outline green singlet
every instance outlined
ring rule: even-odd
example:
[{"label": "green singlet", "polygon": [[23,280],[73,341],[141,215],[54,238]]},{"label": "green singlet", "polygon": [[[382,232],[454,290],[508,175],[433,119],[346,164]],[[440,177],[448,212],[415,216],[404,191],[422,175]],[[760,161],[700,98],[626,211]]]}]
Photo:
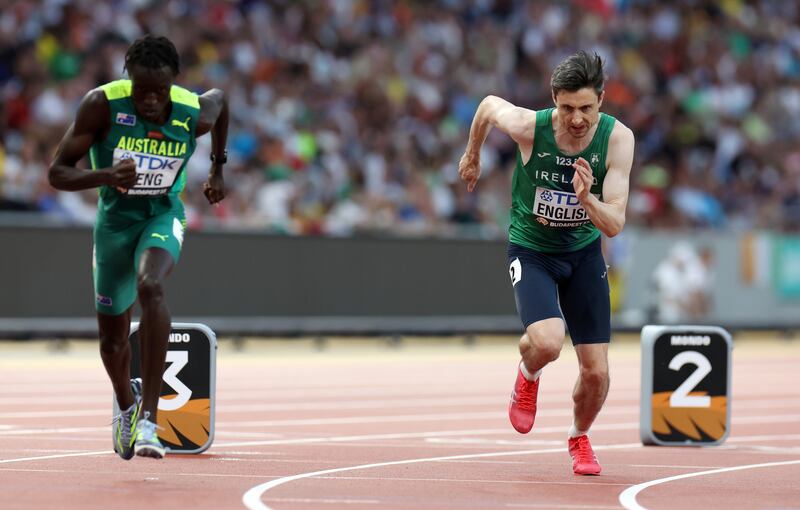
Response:
[{"label": "green singlet", "polygon": [[601,233],[592,223],[576,196],[571,182],[575,169],[571,166],[580,156],[590,163],[594,177],[590,192],[601,199],[602,188],[607,169],[606,160],[609,138],[615,122],[614,117],[601,113],[598,125],[590,144],[577,155],[565,155],[560,151],[555,141],[552,118],[553,108],[537,111],[533,150],[529,161],[523,165],[521,155],[517,150],[517,162],[512,183],[512,201],[509,240],[515,244],[545,253],[559,253],[576,251],[586,246],[599,237]]},{"label": "green singlet", "polygon": [[180,253],[185,227],[184,208],[179,196],[186,183],[185,166],[196,147],[195,130],[200,110],[198,95],[175,85],[170,90],[171,114],[163,125],[149,123],[137,115],[132,101],[130,80],[118,80],[99,87],[105,94],[110,106],[110,130],[106,138],[93,144],[89,154],[93,170],[110,167],[124,159],[133,159],[136,164],[137,180],[135,187],[123,192],[109,186],[102,186],[99,191],[98,213],[94,231],[93,269],[97,311],[108,315],[117,315],[126,311],[136,300],[136,269],[140,256],[145,249],[154,247],[166,249],[177,263]]}]

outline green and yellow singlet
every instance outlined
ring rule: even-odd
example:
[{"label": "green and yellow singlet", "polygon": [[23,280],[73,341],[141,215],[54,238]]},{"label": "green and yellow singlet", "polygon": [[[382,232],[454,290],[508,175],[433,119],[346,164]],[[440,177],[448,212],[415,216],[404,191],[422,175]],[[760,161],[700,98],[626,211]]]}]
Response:
[{"label": "green and yellow singlet", "polygon": [[195,130],[200,110],[198,95],[174,84],[169,92],[172,106],[169,118],[162,126],[145,121],[137,115],[132,101],[130,80],[117,80],[100,87],[109,102],[111,117],[111,127],[106,138],[93,144],[89,152],[92,169],[111,167],[123,159],[130,158],[136,163],[137,181],[135,186],[123,193],[113,187],[105,186],[100,188],[99,213],[126,212],[134,216],[139,212],[148,216],[170,209],[185,185],[186,180],[185,167],[196,147]]}]

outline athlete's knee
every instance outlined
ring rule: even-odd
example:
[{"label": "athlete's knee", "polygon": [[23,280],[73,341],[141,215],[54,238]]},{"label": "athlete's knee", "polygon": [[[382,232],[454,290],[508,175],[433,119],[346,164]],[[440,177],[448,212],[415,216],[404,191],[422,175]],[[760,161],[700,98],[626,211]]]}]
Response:
[{"label": "athlete's knee", "polygon": [[580,378],[584,384],[594,387],[605,387],[609,382],[609,373],[607,365],[596,365],[592,366],[581,366],[580,371]]},{"label": "athlete's knee", "polygon": [[519,343],[519,348],[520,354],[524,357],[529,352],[532,347],[531,341],[526,331],[520,338]]},{"label": "athlete's knee", "polygon": [[[556,321],[547,320],[532,324],[526,329],[526,333],[523,338],[527,337],[528,348],[533,350],[539,358],[549,362],[556,360],[559,356],[563,345],[565,334],[563,323]],[[522,346],[523,340],[520,341]]]},{"label": "athlete's knee", "polygon": [[163,300],[164,294],[164,289],[163,282],[158,278],[154,276],[144,274],[146,275],[139,275],[137,279],[137,291],[140,301],[144,303],[149,303]]},{"label": "athlete's knee", "polygon": [[128,347],[128,338],[122,335],[118,335],[102,332],[100,332],[99,337],[101,354],[114,356]]}]

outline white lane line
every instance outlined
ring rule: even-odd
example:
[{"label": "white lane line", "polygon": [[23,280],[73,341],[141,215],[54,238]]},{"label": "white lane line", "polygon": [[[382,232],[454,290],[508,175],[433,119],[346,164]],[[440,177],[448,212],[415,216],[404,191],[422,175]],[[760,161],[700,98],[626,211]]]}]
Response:
[{"label": "white lane line", "polygon": [[[392,415],[376,416],[378,415],[322,418],[265,420],[229,421],[223,422],[226,426],[247,428],[252,427],[278,426],[319,425],[383,422],[394,419],[401,421],[434,421],[442,419],[453,420],[461,420],[472,417],[477,419],[503,416],[504,412],[490,411],[474,412],[442,413],[422,414]],[[111,415],[111,405],[106,409],[61,410],[6,412],[0,413],[0,419],[29,419],[79,417],[103,417]],[[572,409],[565,408],[561,410],[553,410],[542,412],[542,416],[550,417],[571,416]],[[630,407],[623,409],[613,409],[603,414],[609,415],[638,413],[638,408]],[[394,406],[384,406],[381,408],[395,410]],[[219,413],[226,411],[217,409]],[[348,409],[347,406],[340,409]],[[373,409],[382,409],[378,407]]]},{"label": "white lane line", "polygon": [[[307,444],[351,442],[380,439],[385,440],[422,438],[438,436],[456,436],[464,434],[489,434],[510,433],[508,428],[500,429],[476,429],[404,433],[337,436],[314,437],[289,439],[229,442],[217,442],[212,448],[211,452],[218,454],[217,450],[229,447],[254,446],[286,445]],[[107,450],[100,452],[85,452],[22,458],[0,460],[0,463],[20,462],[32,460],[54,459],[75,456],[88,456],[112,452]],[[98,430],[108,430],[107,426]],[[71,430],[69,429],[56,429],[60,430]],[[559,427],[560,431],[564,427]]]},{"label": "white lane line", "polygon": [[727,438],[726,442],[738,442],[761,441],[777,441],[796,440],[800,439],[800,434],[784,434],[780,435],[761,435],[739,436],[731,436]]},{"label": "white lane line", "polygon": [[[444,438],[450,436],[506,434],[511,429],[503,428],[463,430],[432,432],[322,437],[283,439],[271,439],[240,441],[220,441],[219,437],[231,437],[244,433],[227,430],[219,430],[235,423],[217,422],[217,439],[214,444],[217,448],[231,446],[263,446],[289,444],[303,444],[348,441],[357,441],[391,439],[423,438],[433,442],[442,441],[432,438]],[[108,431],[108,427],[71,427],[67,428],[30,428],[6,430],[0,429],[0,440],[5,436],[17,436],[59,434],[57,435],[103,432]],[[731,436],[725,441],[729,443],[755,441],[780,441],[798,439],[800,435],[792,434],[776,435]],[[800,415],[773,415],[748,418],[733,418],[732,423],[768,422],[772,423],[800,421]],[[595,424],[593,430],[629,430],[639,428],[638,422],[611,424]],[[519,445],[530,446],[544,440],[497,440],[496,444]],[[558,426],[536,428],[536,434],[565,433],[564,427]],[[469,439],[465,441],[480,444],[481,439]],[[276,437],[276,435],[267,435],[267,437]],[[464,441],[462,438],[454,441]]]},{"label": "white lane line", "polygon": [[218,448],[215,448],[213,454],[216,455],[244,456],[275,457],[279,457],[289,455],[289,452],[275,452],[277,451],[262,452],[250,450],[232,450],[222,451]]},{"label": "white lane line", "polygon": [[251,446],[264,446],[298,444],[333,443],[342,442],[357,442],[369,440],[381,440],[404,439],[423,438],[441,436],[457,436],[463,434],[493,434],[508,433],[508,428],[480,429],[437,431],[403,433],[396,433],[356,435],[314,437],[272,440],[225,442],[216,442],[212,449],[215,451],[220,448]]},{"label": "white lane line", "polygon": [[[397,402],[416,400],[437,400],[444,405],[453,398],[459,401],[497,402],[497,391],[487,391],[485,386],[473,388],[474,400],[466,397],[453,397],[445,391],[431,391],[426,385],[419,385],[426,390],[423,397],[403,386],[403,391],[391,392],[391,389],[370,387],[357,389],[352,391],[327,388],[319,391],[293,388],[277,392],[275,388],[240,390],[217,387],[217,395],[233,408],[249,409],[298,408],[312,405],[314,401],[325,403],[337,400],[357,402],[362,401],[370,402],[374,401]],[[41,395],[30,395],[0,396],[0,405],[31,405],[36,406],[83,403],[90,403],[100,405],[111,402],[113,397],[109,389],[109,394],[97,393],[97,384],[92,384],[90,388],[66,390],[70,395],[59,397],[52,396],[52,385]],[[800,400],[800,396],[797,392],[790,394],[776,394],[765,400],[756,394],[749,398],[737,395],[738,399],[734,402],[733,409],[764,409],[773,407],[790,408],[795,407]],[[615,400],[618,404],[637,405],[640,395],[638,391],[615,390]],[[542,402],[547,406],[556,405],[564,399],[544,396]],[[312,400],[308,401],[309,391],[315,391]],[[77,393],[86,394],[82,397],[70,396]]]},{"label": "white lane line", "polygon": [[43,460],[47,460],[64,458],[105,455],[109,454],[114,452],[108,450],[104,450],[100,451],[93,451],[89,452],[73,453],[52,455],[32,457],[5,459],[0,459],[0,464],[5,464],[19,462]]},{"label": "white lane line", "polygon": [[[312,425],[323,426],[345,424],[389,423],[394,422],[398,423],[438,421],[462,421],[472,419],[501,419],[507,422],[507,413],[503,411],[493,412],[457,413],[414,414],[389,415],[379,416],[374,415],[328,418],[245,421],[231,421],[217,422],[217,427],[222,428],[222,424],[228,427],[273,427],[286,426],[290,427]],[[738,424],[757,423],[791,423],[800,421],[800,414],[780,414],[769,416],[762,415],[749,417],[733,417],[731,421]],[[572,408],[557,412],[547,412],[537,413],[537,417],[573,416]],[[611,408],[603,410],[603,416],[633,413],[633,408]],[[639,409],[637,407],[635,413],[638,418]],[[638,419],[634,426],[638,428],[639,424]],[[597,430],[599,426],[593,426],[592,430]],[[563,426],[559,430],[564,431]]]},{"label": "white lane line", "polygon": [[16,419],[65,417],[72,416],[79,417],[106,416],[111,414],[111,404],[110,401],[107,409],[75,409],[71,410],[67,409],[48,411],[32,411],[4,412],[0,413],[0,419]]},{"label": "white lane line", "polygon": [[[262,495],[267,491],[279,486],[296,480],[349,471],[370,469],[383,467],[443,461],[521,455],[545,454],[565,451],[564,447],[558,448],[538,450],[522,450],[506,452],[491,452],[475,454],[410,459],[352,466],[317,471],[298,474],[269,481],[249,489],[242,497],[243,504],[250,510],[271,510],[262,502]],[[642,447],[641,442],[615,445],[602,445],[594,447],[594,450],[637,448]]]},{"label": "white lane line", "polygon": [[268,501],[279,503],[300,503],[323,504],[380,504],[380,500],[367,500],[345,499],[323,499],[301,498],[273,498]]},{"label": "white lane line", "polygon": [[[436,438],[445,438],[451,436],[508,434],[510,429],[505,428],[471,429],[401,433],[317,437],[228,442],[222,441],[216,441],[209,452],[219,455],[229,455],[233,453],[222,449],[234,447],[310,444],[352,442],[357,442],[377,440],[412,439],[418,438],[430,441]],[[43,429],[25,429],[10,431],[0,431],[0,435],[12,435],[35,434],[108,431],[108,427],[83,427],[79,428]],[[93,452],[74,452],[63,454],[19,458],[0,460],[0,463],[21,462],[32,460],[43,460],[79,456],[89,456],[106,454],[112,452],[105,450]],[[756,435],[748,436],[729,437],[727,441],[735,442],[781,440],[792,439],[800,436],[796,435]],[[593,426],[593,430],[627,430],[637,428],[639,423],[620,423],[618,424],[598,424]],[[536,432],[540,434],[564,432],[564,427],[537,427]],[[266,455],[259,452],[236,452],[233,454]],[[531,440],[527,446],[541,444],[541,440]],[[773,421],[779,417],[761,417],[762,420]],[[502,440],[497,444],[505,444]]]},{"label": "white lane line", "polygon": [[[220,437],[232,436],[240,433],[229,431],[218,431],[224,427],[217,421],[218,430],[215,450],[221,447],[246,446],[259,446],[322,443],[330,442],[393,439],[424,438],[429,441],[433,438],[450,436],[508,434],[509,428],[503,428],[412,433],[322,437],[254,440],[229,442],[219,440]],[[56,434],[60,435],[101,432],[108,431],[108,427],[73,427],[69,428],[48,428],[0,430],[0,441],[4,437]],[[733,423],[767,422],[772,423],[800,421],[800,415],[774,415],[733,419]],[[800,436],[793,434],[789,435],[771,435],[733,436],[728,438],[727,442],[763,441],[793,439]],[[630,430],[639,428],[639,422],[612,424],[598,424],[593,426],[593,430]],[[537,434],[564,433],[564,427],[558,426],[536,428]],[[499,440],[497,444],[517,445],[521,441],[509,441]],[[535,439],[530,442],[522,442],[521,445],[530,446],[538,443]]]},{"label": "white lane line", "polygon": [[268,459],[252,458],[226,457],[214,457],[208,460],[211,462],[242,462],[251,463],[274,464],[284,463],[287,464],[293,463],[298,464],[338,464],[339,461],[333,460],[321,460],[310,458],[300,458],[296,459],[290,458],[266,458]]},{"label": "white lane line", "polygon": [[[563,482],[549,481],[517,480],[504,480],[470,479],[438,478],[385,477],[375,476],[373,477],[337,476],[320,476],[315,479],[338,480],[361,480],[376,481],[374,480],[400,482],[404,481],[413,482],[457,483],[463,483],[476,484],[480,483],[491,484],[556,485],[576,485],[627,486],[627,483],[593,482],[587,482],[585,477],[580,481],[567,481]],[[436,461],[439,462],[462,462],[464,461]],[[558,451],[566,451],[566,449],[562,449]]]},{"label": "white lane line", "polygon": [[512,461],[490,460],[453,460],[445,462],[449,463],[476,464],[499,465],[528,465],[529,463],[525,461]]},{"label": "white lane line", "polygon": [[23,452],[29,455],[45,454],[50,455],[54,455],[72,453],[87,453],[87,449],[74,449],[54,448],[50,449],[44,448],[18,448],[13,451]]},{"label": "white lane line", "polygon": [[[457,420],[464,419],[465,416],[486,417],[495,417],[505,413],[495,411],[489,412],[485,411],[471,412],[402,415],[362,416],[304,419],[264,420],[233,421],[225,422],[231,426],[245,427],[286,426],[325,424],[350,423],[354,420],[369,420],[373,419],[384,420],[394,416],[407,419],[412,416],[417,416],[420,420],[431,419],[435,420],[439,418]],[[56,418],[78,416],[82,417],[103,416],[111,416],[111,405],[107,408],[102,408],[75,410],[71,409],[40,411],[28,411],[0,412],[0,419]],[[373,410],[382,409],[393,410],[404,407],[428,407],[443,408],[460,406],[437,405],[433,403],[429,405],[420,405],[394,406],[391,402],[383,401],[383,405],[350,405],[346,403],[330,405],[322,404],[315,409],[316,406],[283,406],[275,410],[347,410],[358,409]],[[612,406],[604,410],[604,415],[639,414],[639,408],[635,406]],[[539,416],[554,417],[571,416],[573,412],[571,407],[544,409]],[[217,408],[217,413],[227,413],[232,411],[222,406]],[[237,409],[236,412],[252,411],[245,409]]]},{"label": "white lane line", "polygon": [[[58,428],[16,428],[4,430],[0,429],[0,441],[5,437],[15,438],[18,436],[24,436],[45,435],[52,434],[62,436],[69,434],[85,434],[97,432],[105,432],[110,431],[110,425],[101,427],[80,427]],[[221,433],[222,437],[239,438],[249,438],[252,440],[259,438],[265,439],[270,438],[280,438],[285,437],[285,434],[250,432],[239,432],[226,430]],[[36,438],[41,440],[58,439],[66,439],[62,437],[56,438]],[[215,435],[220,436],[219,431]],[[96,440],[96,437],[91,438]]]},{"label": "white lane line", "polygon": [[[193,473],[171,472],[167,473],[161,472],[153,473],[138,473],[139,475],[150,474],[154,475],[151,479],[158,479],[156,475],[162,478],[173,477],[186,477],[193,478],[197,477],[204,478],[236,478],[251,479],[278,478],[275,476],[267,476],[255,474],[241,474],[219,473]],[[54,473],[67,472],[74,473],[74,470],[42,469],[4,468],[0,467],[0,472],[33,472]],[[87,475],[93,475],[102,476],[111,474],[112,475],[116,472],[107,470],[87,471],[82,469],[80,474]]]},{"label": "white lane line", "polygon": [[252,431],[244,431],[240,432],[236,431],[226,430],[221,433],[227,438],[245,438],[253,440],[258,439],[274,439],[285,438],[285,434],[272,433]]},{"label": "white lane line", "polygon": [[632,486],[623,491],[618,498],[620,502],[627,510],[647,510],[647,508],[640,505],[636,500],[637,495],[645,489],[653,486],[678,480],[695,477],[743,470],[796,464],[800,464],[800,460],[755,464],[743,465],[684,474],[653,480]]},{"label": "white lane line", "polygon": [[44,434],[57,434],[61,435],[65,434],[95,432],[110,431],[109,425],[104,427],[80,427],[58,428],[37,428],[33,429],[29,428],[22,429],[4,430],[0,431],[0,437],[7,436],[37,435]]},{"label": "white lane line", "polygon": [[54,469],[43,469],[21,468],[0,468],[0,472],[28,472],[51,473],[74,473],[74,470]]},{"label": "white lane line", "polygon": [[711,466],[689,465],[671,465],[649,464],[630,464],[627,466],[634,467],[657,468],[682,469],[719,469],[721,466]]},{"label": "white lane line", "polygon": [[[312,410],[365,409],[411,407],[450,407],[465,406],[474,407],[478,405],[492,405],[498,402],[497,396],[488,395],[481,397],[450,397],[445,399],[440,396],[435,396],[420,398],[392,398],[341,400],[337,401],[327,400],[305,400],[301,402],[289,402],[222,404],[217,406],[217,411],[228,412],[283,411],[298,410]],[[81,403],[84,407],[88,404],[97,405],[112,404],[112,397],[81,397],[37,399],[0,399],[0,405],[22,405],[33,406],[60,405]],[[0,413],[1,418],[7,413]],[[258,400],[264,399],[262,395]]]},{"label": "white lane line", "polygon": [[[487,445],[485,444],[498,445],[529,446],[557,446],[563,443],[563,440],[520,439],[518,440],[502,440],[486,438],[471,438],[467,437],[461,438],[430,438],[426,439],[427,442],[432,443],[452,445]],[[537,433],[540,432],[537,428]]]},{"label": "white lane line", "polygon": [[[407,439],[422,438],[429,442],[436,442],[438,438],[444,438],[454,436],[509,434],[511,430],[507,427],[502,428],[495,428],[464,430],[456,430],[432,432],[394,433],[384,434],[358,435],[300,438],[276,440],[229,442],[216,442],[217,448],[240,446],[262,446],[296,444],[347,442],[357,442],[375,440]],[[592,431],[630,430],[639,428],[640,424],[636,422],[626,423],[596,424],[592,426]],[[750,437],[754,440],[781,440],[794,436],[778,435],[769,436],[761,435],[757,436],[739,436],[738,441],[748,441]],[[541,427],[537,426],[535,432],[539,434],[558,433],[566,436],[565,427],[561,426]],[[518,446],[528,446],[541,445],[543,440],[532,439],[528,442],[518,444],[514,441],[508,441],[509,445]],[[774,422],[780,421],[783,416],[761,416],[758,421]],[[506,444],[504,440],[499,440],[497,444]],[[800,416],[796,416],[790,421],[796,421]]]},{"label": "white lane line", "polygon": [[587,505],[552,504],[550,503],[510,503],[505,505],[507,508],[537,508],[560,509],[574,509],[597,510],[619,510],[618,506]]},{"label": "white lane line", "polygon": [[443,421],[463,421],[473,419],[497,419],[506,415],[504,412],[492,411],[490,412],[476,412],[417,414],[386,415],[382,416],[371,415],[328,418],[291,419],[271,420],[245,421],[230,422],[230,426],[241,427],[280,427],[344,425],[374,423],[401,423],[430,421],[434,422]]},{"label": "white lane line", "polygon": [[[425,439],[429,438],[466,435],[497,434],[511,434],[509,426],[504,428],[476,429],[420,432],[335,436],[301,438],[277,440],[230,442],[222,442],[216,443],[218,448],[228,447],[257,446],[322,443],[357,442],[372,440],[410,439],[419,438]],[[606,424],[594,425],[592,430],[625,430],[637,428],[639,423],[621,423],[619,424]],[[566,435],[565,426],[555,427],[537,427],[536,433],[552,433],[557,432]],[[537,444],[535,439],[532,444]],[[565,437],[563,442],[567,442]]]},{"label": "white lane line", "polygon": [[780,455],[791,455],[800,454],[800,447],[786,447],[754,445],[745,445],[738,447],[741,450],[749,451],[755,451],[760,453]]},{"label": "white lane line", "polygon": [[[506,419],[506,413],[499,411],[477,412],[383,415],[367,415],[343,417],[236,421],[230,420],[216,421],[217,429],[312,426],[320,426],[394,422],[401,423],[435,421],[462,421],[470,419]],[[77,415],[75,411],[49,411],[0,413],[0,419],[19,418],[33,418],[85,416],[110,416],[111,412],[110,409],[82,410]],[[763,415],[755,416],[733,416],[731,421],[736,424],[765,423],[769,417],[771,423],[791,423],[800,421],[800,414],[779,414],[768,417]],[[629,406],[611,406],[603,410],[603,416],[638,414],[640,408]],[[570,408],[557,408],[538,412],[537,416],[546,417],[554,417],[571,416],[574,411]],[[0,436],[18,434],[20,429],[0,429]],[[55,430],[38,428],[26,430]],[[76,431],[82,429],[72,428]]]}]

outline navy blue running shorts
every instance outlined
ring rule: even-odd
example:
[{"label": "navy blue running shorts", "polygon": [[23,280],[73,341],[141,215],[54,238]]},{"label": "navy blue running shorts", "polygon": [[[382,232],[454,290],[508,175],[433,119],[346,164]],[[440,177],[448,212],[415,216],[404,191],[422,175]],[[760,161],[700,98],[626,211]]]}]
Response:
[{"label": "navy blue running shorts", "polygon": [[511,243],[508,247],[509,272],[514,290],[517,310],[524,327],[538,321],[550,318],[563,318],[570,335],[573,344],[610,343],[610,303],[607,267],[601,251],[601,238],[595,241],[578,251],[558,254],[543,253]]}]

